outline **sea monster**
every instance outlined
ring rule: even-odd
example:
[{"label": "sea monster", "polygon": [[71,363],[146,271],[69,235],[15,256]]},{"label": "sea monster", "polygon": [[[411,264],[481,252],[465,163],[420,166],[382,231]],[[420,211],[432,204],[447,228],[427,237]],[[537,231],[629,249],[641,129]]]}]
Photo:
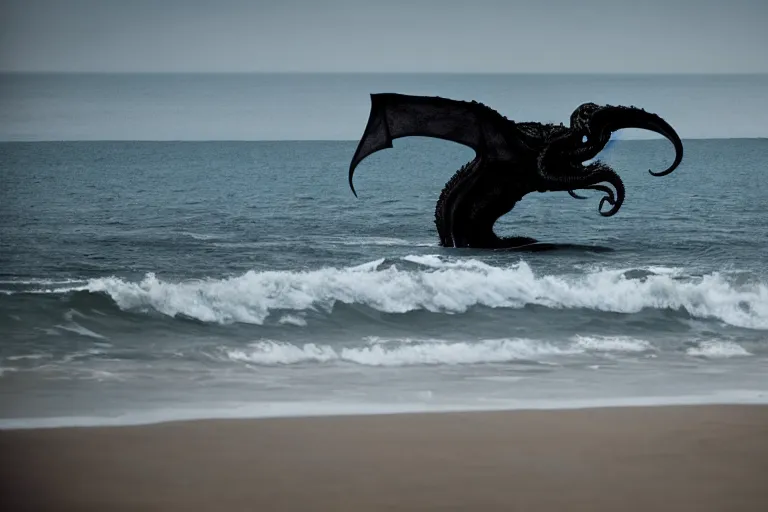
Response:
[{"label": "sea monster", "polygon": [[587,199],[574,191],[593,190],[605,193],[598,205],[599,214],[608,217],[616,214],[624,202],[625,188],[621,178],[612,168],[595,158],[606,145],[615,131],[627,128],[650,130],[667,138],[675,148],[675,160],[666,170],[648,173],[654,176],[666,176],[679,166],[683,157],[683,145],[676,131],[662,118],[641,108],[585,103],[577,107],[570,116],[570,126],[529,122],[514,122],[482,103],[427,96],[417,96],[392,93],[371,94],[371,109],[367,125],[349,166],[349,185],[356,197],[353,179],[354,170],[364,158],[380,150],[391,147],[394,139],[411,136],[432,137],[466,145],[475,151],[475,158],[460,168],[445,185],[436,203],[435,222],[441,246],[463,248],[514,248],[538,243],[536,239],[521,236],[498,237],[493,228],[497,220],[511,210],[526,195],[533,192],[563,191],[578,199]]}]

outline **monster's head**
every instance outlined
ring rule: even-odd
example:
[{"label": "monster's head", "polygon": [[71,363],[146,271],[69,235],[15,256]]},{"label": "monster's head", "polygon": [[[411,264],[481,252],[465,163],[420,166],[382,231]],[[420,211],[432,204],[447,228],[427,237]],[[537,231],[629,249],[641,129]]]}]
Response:
[{"label": "monster's head", "polygon": [[674,146],[676,154],[674,162],[666,170],[658,172],[648,171],[655,176],[663,176],[672,172],[680,163],[683,157],[683,145],[676,131],[663,119],[657,115],[635,107],[613,106],[609,105],[601,106],[594,103],[584,103],[575,109],[571,116],[572,141],[576,139],[576,143],[569,152],[575,160],[582,162],[594,158],[606,145],[614,132],[627,128],[633,128],[653,131],[667,138]]}]

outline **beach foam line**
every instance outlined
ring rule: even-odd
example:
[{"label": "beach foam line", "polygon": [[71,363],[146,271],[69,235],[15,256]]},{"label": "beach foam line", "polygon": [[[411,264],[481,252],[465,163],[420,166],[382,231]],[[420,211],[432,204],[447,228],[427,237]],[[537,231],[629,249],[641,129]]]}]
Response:
[{"label": "beach foam line", "polygon": [[231,404],[225,407],[213,404],[198,407],[168,408],[146,411],[134,411],[111,415],[75,416],[67,417],[5,418],[0,420],[0,430],[75,427],[127,426],[154,424],[181,421],[235,419],[346,416],[365,416],[395,414],[545,410],[566,410],[600,408],[679,406],[690,405],[768,405],[768,392],[755,390],[725,390],[714,393],[697,395],[663,396],[638,396],[560,400],[541,400],[531,399],[505,400],[501,403],[488,404],[466,403],[444,404],[417,403],[333,402],[320,402],[316,401],[266,402]]}]

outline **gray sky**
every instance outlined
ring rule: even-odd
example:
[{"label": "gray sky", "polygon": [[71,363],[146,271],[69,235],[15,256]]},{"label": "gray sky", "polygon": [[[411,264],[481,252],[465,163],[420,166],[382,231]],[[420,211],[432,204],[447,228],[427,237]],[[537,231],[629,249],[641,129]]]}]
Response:
[{"label": "gray sky", "polygon": [[0,0],[0,71],[155,71],[180,72],[314,71],[407,72],[621,72],[768,73],[768,1],[764,0],[544,0],[524,2],[512,0],[269,0]]}]

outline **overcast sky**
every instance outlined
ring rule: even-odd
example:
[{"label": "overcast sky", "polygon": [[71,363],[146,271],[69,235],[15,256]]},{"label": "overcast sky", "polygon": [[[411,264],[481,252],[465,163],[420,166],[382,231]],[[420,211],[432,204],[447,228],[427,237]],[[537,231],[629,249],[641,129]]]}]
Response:
[{"label": "overcast sky", "polygon": [[273,0],[0,0],[0,71],[141,71],[246,72],[250,71],[471,72],[623,72],[768,73],[768,0],[542,0],[525,2],[512,0]]}]

